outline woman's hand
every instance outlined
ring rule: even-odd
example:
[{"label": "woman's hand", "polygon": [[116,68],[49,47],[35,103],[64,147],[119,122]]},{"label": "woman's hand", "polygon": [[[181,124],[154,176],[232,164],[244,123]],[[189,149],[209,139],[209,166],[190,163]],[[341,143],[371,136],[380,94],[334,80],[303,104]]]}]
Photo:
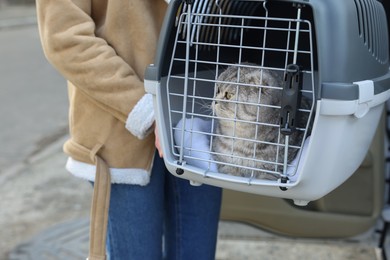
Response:
[{"label": "woman's hand", "polygon": [[155,146],[157,149],[159,153],[160,158],[164,157],[163,156],[163,152],[161,147],[159,138],[158,131],[156,124],[155,122],[153,125],[154,126],[155,142]]}]

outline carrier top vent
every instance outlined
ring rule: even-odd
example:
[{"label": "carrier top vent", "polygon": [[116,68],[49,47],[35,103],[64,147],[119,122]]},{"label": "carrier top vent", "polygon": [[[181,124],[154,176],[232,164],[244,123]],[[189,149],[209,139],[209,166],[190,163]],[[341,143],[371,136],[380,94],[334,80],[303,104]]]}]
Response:
[{"label": "carrier top vent", "polygon": [[385,14],[383,14],[383,9],[380,3],[376,0],[354,0],[356,5],[357,14],[358,20],[359,34],[364,43],[367,47],[369,51],[380,63],[384,64],[388,62],[387,40],[386,33],[387,35],[386,26],[387,23]]}]

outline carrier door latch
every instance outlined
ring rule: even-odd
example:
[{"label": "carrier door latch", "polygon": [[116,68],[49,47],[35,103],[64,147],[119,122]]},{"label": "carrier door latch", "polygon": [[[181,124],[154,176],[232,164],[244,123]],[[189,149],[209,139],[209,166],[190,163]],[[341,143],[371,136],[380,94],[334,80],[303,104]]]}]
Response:
[{"label": "carrier door latch", "polygon": [[301,70],[299,66],[295,64],[289,64],[286,69],[284,80],[284,84],[282,92],[282,98],[280,116],[280,132],[285,135],[291,135],[295,130],[297,121],[296,119],[298,110],[300,106],[300,100],[302,84],[302,74]]}]

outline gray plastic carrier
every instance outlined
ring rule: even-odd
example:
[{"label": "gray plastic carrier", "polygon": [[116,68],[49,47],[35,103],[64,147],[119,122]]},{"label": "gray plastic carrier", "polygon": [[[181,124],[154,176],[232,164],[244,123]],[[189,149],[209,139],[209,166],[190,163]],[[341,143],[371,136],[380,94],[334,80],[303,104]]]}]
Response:
[{"label": "gray plastic carrier", "polygon": [[[267,1],[213,0],[185,1],[177,0],[170,2],[160,37],[155,62],[147,68],[145,76],[145,90],[154,96],[157,123],[166,166],[172,174],[189,180],[195,185],[204,183],[245,192],[291,199],[298,205],[304,205],[327,194],[341,184],[354,173],[364,159],[382,114],[385,102],[390,96],[389,49],[387,22],[385,12],[380,2],[373,0],[313,0],[303,1],[271,0]],[[217,76],[229,66],[246,67],[272,71],[285,79],[282,86],[256,86],[260,88],[273,88],[283,93],[283,102],[274,108],[280,110],[280,125],[267,122],[247,122],[256,125],[266,125],[278,132],[278,140],[246,140],[258,145],[273,145],[284,151],[294,149],[298,152],[292,163],[283,152],[277,154],[274,160],[264,162],[274,166],[274,171],[253,168],[251,175],[239,176],[218,172],[218,167],[222,162],[215,160],[216,156],[212,143],[216,135],[215,130],[218,120],[228,120],[217,117],[211,108],[214,102],[223,102],[216,99]],[[289,144],[289,130],[301,132],[305,138],[298,144]],[[301,126],[292,127],[293,122],[304,115],[305,121]],[[260,171],[263,175],[272,174],[276,179],[260,178],[255,173]],[[303,97],[310,101],[308,107],[297,106]],[[233,141],[240,138],[234,135],[223,137]],[[250,159],[255,162],[262,159],[254,154]],[[241,88],[248,87],[238,82],[234,83]],[[258,110],[264,109],[259,101]]]}]

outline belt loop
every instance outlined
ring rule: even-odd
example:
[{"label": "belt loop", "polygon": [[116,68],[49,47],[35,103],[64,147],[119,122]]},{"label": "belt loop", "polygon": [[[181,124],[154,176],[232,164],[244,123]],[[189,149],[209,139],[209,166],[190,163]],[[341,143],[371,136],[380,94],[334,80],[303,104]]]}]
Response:
[{"label": "belt loop", "polygon": [[103,144],[101,143],[97,143],[91,150],[89,155],[92,162],[93,161],[96,165],[96,155],[101,148],[102,148]]}]

